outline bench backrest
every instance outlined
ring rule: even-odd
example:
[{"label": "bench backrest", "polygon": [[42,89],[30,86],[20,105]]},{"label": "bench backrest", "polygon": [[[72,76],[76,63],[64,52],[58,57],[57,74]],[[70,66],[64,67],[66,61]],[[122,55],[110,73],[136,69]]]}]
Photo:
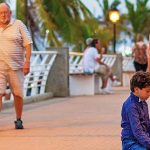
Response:
[{"label": "bench backrest", "polygon": [[48,75],[51,68],[53,64],[56,57],[57,53],[56,51],[33,51],[32,53],[31,60],[31,64],[30,73],[25,77],[24,88],[24,96],[33,96],[37,94],[41,94],[45,93],[45,88]]},{"label": "bench backrest", "polygon": [[[83,63],[82,65],[83,59],[83,53],[75,52],[69,52],[69,72],[70,74],[75,73],[83,73]],[[102,61],[110,67],[112,67],[114,64],[116,60],[116,57],[118,56],[114,55],[110,55],[106,54],[104,55],[103,56]]]}]

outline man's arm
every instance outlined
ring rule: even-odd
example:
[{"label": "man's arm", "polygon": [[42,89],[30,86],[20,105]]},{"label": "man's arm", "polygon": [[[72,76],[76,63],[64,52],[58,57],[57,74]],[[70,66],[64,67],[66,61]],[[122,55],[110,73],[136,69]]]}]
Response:
[{"label": "man's arm", "polygon": [[105,65],[108,66],[102,62],[102,58],[98,58],[97,61],[100,65]]},{"label": "man's arm", "polygon": [[30,72],[30,62],[31,52],[31,48],[32,44],[29,44],[25,46],[26,52],[25,59],[25,63],[23,68],[23,72],[25,76],[26,75]]},{"label": "man's arm", "polygon": [[99,64],[107,66],[104,62],[102,62],[103,55],[105,52],[105,48],[101,47],[103,48],[99,49],[99,53],[100,53],[98,58],[97,61]]}]

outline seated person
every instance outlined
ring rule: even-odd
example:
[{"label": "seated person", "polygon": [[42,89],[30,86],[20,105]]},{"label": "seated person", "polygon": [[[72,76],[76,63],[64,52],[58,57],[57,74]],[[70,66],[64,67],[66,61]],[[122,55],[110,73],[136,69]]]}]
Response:
[{"label": "seated person", "polygon": [[[103,56],[104,51],[102,50],[101,49],[101,45],[99,40],[97,39],[93,39],[86,49],[85,48],[83,59],[83,69],[85,73],[91,74],[95,72],[96,73],[101,76],[102,80],[102,90],[101,92],[105,94],[106,93],[112,93],[112,91],[111,90],[107,88],[107,82],[109,78],[113,81],[114,79],[113,80],[113,75],[111,69],[105,64],[101,61]],[[100,56],[98,52],[100,51]]]}]

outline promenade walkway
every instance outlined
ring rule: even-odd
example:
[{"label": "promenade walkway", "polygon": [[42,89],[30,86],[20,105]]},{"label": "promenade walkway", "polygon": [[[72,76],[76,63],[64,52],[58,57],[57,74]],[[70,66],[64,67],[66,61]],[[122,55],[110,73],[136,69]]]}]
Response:
[{"label": "promenade walkway", "polygon": [[0,114],[0,149],[3,150],[61,150],[121,150],[120,131],[120,112],[122,103],[129,93],[128,88],[116,87],[115,89],[115,93],[110,95],[81,96],[79,97],[56,98],[49,100],[25,105],[24,109],[24,113],[23,117],[25,129],[23,130],[15,130],[13,122],[15,117],[14,108],[4,109]]}]

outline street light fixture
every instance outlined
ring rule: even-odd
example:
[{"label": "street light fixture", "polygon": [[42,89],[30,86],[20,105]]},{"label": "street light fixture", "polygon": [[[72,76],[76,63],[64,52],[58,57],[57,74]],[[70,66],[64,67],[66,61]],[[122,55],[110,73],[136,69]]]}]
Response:
[{"label": "street light fixture", "polygon": [[109,13],[109,18],[110,20],[113,24],[114,40],[113,43],[114,48],[113,46],[114,50],[113,48],[114,53],[116,53],[116,24],[119,20],[120,18],[120,14],[118,10],[119,9],[114,8],[110,10]]}]

